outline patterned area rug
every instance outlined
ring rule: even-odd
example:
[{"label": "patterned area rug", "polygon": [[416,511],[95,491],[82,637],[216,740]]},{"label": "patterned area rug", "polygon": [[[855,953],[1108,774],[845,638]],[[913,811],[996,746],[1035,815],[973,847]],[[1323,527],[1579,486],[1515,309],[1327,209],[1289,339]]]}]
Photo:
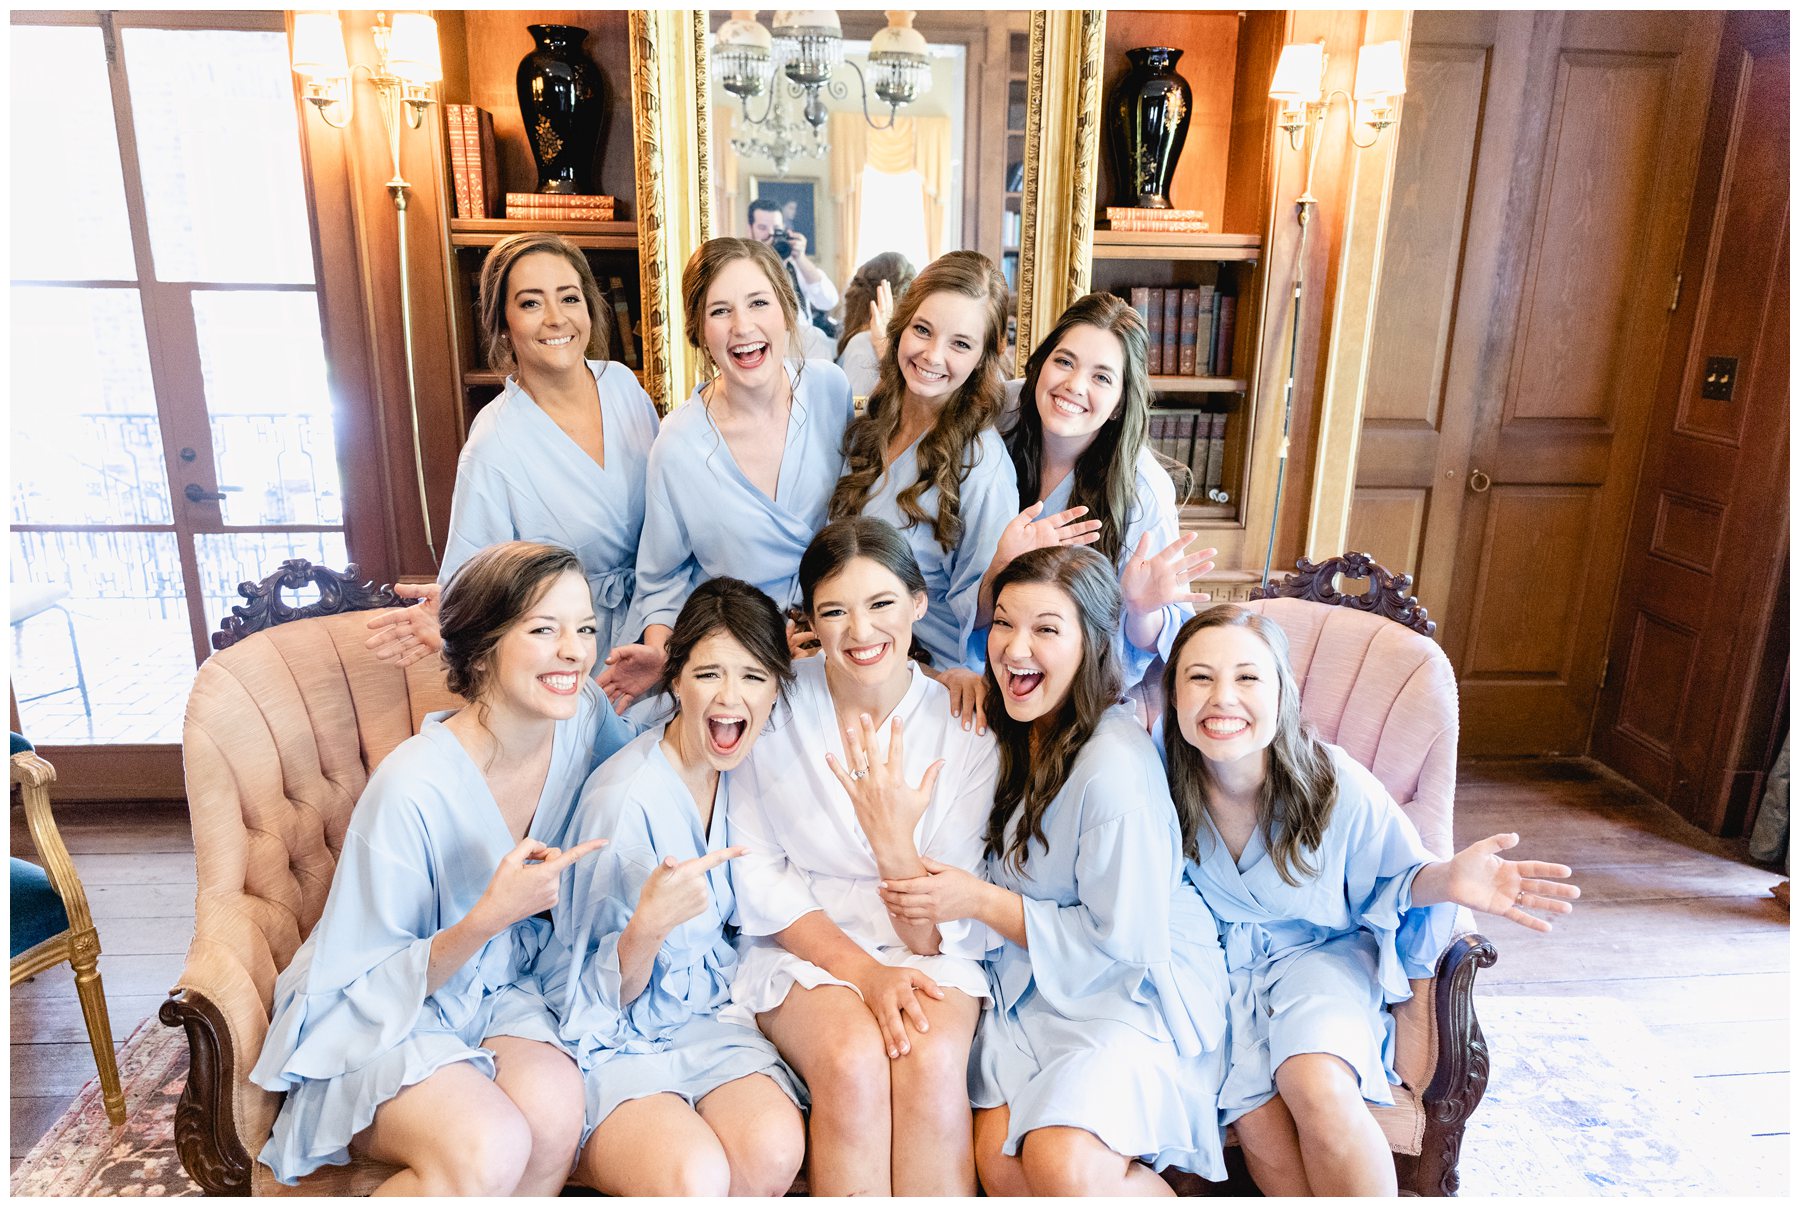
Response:
[{"label": "patterned area rug", "polygon": [[1710,1119],[1684,1060],[1667,1043],[1653,1035],[1629,1008],[1609,998],[1478,997],[1477,1014],[1492,1052],[1489,1087],[1466,1132],[1459,1166],[1462,1196],[1685,1196],[1739,1193],[1731,1181],[1749,1142],[1726,1131]]},{"label": "patterned area rug", "polygon": [[[1607,999],[1482,997],[1477,1008],[1493,1054],[1489,1090],[1469,1126],[1460,1163],[1463,1196],[1715,1195],[1729,1192],[1729,1172],[1743,1143],[1708,1121],[1680,1058],[1647,1030],[1628,1008]],[[187,1071],[186,1035],[151,1018],[135,1027],[119,1057],[129,1117],[123,1129],[108,1125],[96,1081],[89,1083],[13,1174],[11,1193],[22,1196],[187,1196],[201,1193],[180,1165],[173,1143],[173,1118]]]},{"label": "patterned area rug", "polygon": [[107,1120],[97,1079],[87,1083],[64,1114],[23,1159],[11,1177],[11,1193],[16,1196],[120,1196],[143,1197],[196,1196],[202,1192],[183,1170],[173,1143],[174,1112],[188,1072],[188,1048],[184,1031],[163,1026],[154,1016],[139,1023],[123,1043],[119,1058],[127,1115],[125,1126],[115,1130]]}]

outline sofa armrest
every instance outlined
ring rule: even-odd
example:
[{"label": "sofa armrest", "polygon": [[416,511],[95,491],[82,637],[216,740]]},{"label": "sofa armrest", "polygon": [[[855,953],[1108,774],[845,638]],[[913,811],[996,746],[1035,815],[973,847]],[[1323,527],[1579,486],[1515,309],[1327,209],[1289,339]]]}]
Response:
[{"label": "sofa armrest", "polygon": [[250,973],[224,949],[198,936],[191,946],[181,977],[158,1013],[164,1025],[184,1027],[190,1047],[190,1071],[177,1107],[175,1130],[177,1149],[186,1171],[211,1195],[248,1195],[251,1191],[252,1160],[270,1131],[282,1098],[249,1082],[247,1074],[256,1062],[267,1033],[268,1015]]},{"label": "sofa armrest", "polygon": [[1440,958],[1434,979],[1414,981],[1414,998],[1393,1008],[1396,1019],[1396,1071],[1406,1084],[1419,1091],[1425,1118],[1422,1145],[1411,1176],[1402,1178],[1402,1185],[1422,1194],[1454,1196],[1459,1182],[1457,1167],[1465,1124],[1485,1093],[1489,1069],[1488,1050],[1475,1013],[1473,992],[1476,972],[1495,963],[1498,953],[1486,937],[1471,930],[1457,934]]}]

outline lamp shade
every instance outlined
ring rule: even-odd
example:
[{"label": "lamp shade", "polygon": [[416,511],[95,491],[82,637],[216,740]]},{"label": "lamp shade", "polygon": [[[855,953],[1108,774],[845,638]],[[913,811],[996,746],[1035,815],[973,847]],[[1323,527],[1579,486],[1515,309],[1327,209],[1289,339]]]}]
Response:
[{"label": "lamp shade", "polygon": [[413,85],[429,85],[443,78],[435,18],[427,14],[416,12],[396,12],[391,15],[391,36],[387,60],[387,69]]},{"label": "lamp shade", "polygon": [[715,45],[719,48],[759,48],[766,53],[771,48],[771,36],[769,30],[755,19],[754,10],[732,10],[732,19],[721,25],[715,35]]},{"label": "lamp shade", "polygon": [[913,26],[915,12],[911,10],[890,10],[885,13],[890,23],[871,39],[870,54],[871,58],[887,53],[902,53],[924,57],[928,54],[926,40]]},{"label": "lamp shade", "polygon": [[780,10],[773,13],[772,24],[778,37],[785,30],[841,37],[841,25],[835,10]]},{"label": "lamp shade", "polygon": [[1282,50],[1269,90],[1270,97],[1292,105],[1315,103],[1321,98],[1325,59],[1324,46],[1322,42],[1287,44]]},{"label": "lamp shade", "polygon": [[294,19],[292,65],[295,72],[307,78],[333,78],[348,75],[349,68],[342,28],[336,11],[296,12]]},{"label": "lamp shade", "polygon": [[1406,93],[1401,41],[1395,40],[1361,46],[1359,50],[1353,95],[1357,102],[1380,101]]}]

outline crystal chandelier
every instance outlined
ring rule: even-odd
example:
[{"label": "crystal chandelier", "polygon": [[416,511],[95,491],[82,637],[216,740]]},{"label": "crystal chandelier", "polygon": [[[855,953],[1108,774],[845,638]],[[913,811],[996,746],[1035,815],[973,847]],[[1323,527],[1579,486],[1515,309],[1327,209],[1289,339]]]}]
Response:
[{"label": "crystal chandelier", "polygon": [[[773,32],[756,20],[754,11],[736,9],[715,35],[712,57],[719,84],[743,103],[738,125],[748,133],[733,138],[732,144],[741,154],[764,155],[773,160],[778,174],[784,174],[788,162],[797,155],[823,155],[829,148],[822,131],[827,119],[824,94],[843,100],[851,95],[846,81],[832,79],[835,69],[844,62],[842,29],[835,10],[783,10],[773,13]],[[889,24],[870,41],[868,76],[854,60],[848,62],[858,79],[865,120],[874,129],[891,129],[901,106],[913,102],[930,87],[930,59],[924,39],[912,26],[913,10],[888,10]],[[783,80],[792,99],[803,100],[802,115],[813,136],[809,143],[779,103]],[[887,124],[878,125],[868,111],[870,89],[889,109]],[[761,117],[751,117],[750,99],[766,95],[769,100]],[[750,127],[765,127],[759,136]]]}]

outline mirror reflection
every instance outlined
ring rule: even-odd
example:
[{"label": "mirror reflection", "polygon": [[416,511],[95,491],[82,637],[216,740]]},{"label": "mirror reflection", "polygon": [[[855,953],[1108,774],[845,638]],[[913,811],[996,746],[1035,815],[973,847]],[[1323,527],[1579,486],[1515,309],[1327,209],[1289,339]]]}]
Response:
[{"label": "mirror reflection", "polygon": [[742,235],[770,243],[787,263],[810,322],[803,328],[808,356],[841,361],[868,323],[880,279],[897,291],[923,266],[946,251],[981,250],[1002,267],[1016,291],[1022,175],[1027,13],[867,12],[734,10],[711,13],[712,153],[716,233]]}]

